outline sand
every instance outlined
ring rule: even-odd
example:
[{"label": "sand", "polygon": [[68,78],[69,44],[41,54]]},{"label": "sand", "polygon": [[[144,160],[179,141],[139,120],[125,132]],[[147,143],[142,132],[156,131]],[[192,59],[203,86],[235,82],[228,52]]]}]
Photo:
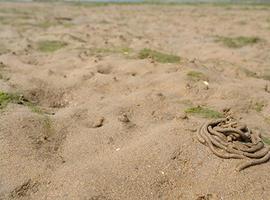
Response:
[{"label": "sand", "polygon": [[[228,111],[236,118],[246,123],[249,127],[260,131],[265,138],[270,136],[270,7],[256,6],[239,6],[135,5],[122,5],[90,6],[66,4],[26,3],[0,3],[0,43],[1,47],[0,90],[4,92],[23,95],[23,104],[11,102],[0,111],[0,199],[61,200],[81,199],[86,200],[146,199],[223,200],[270,199],[270,162],[237,172],[234,167],[239,164],[239,160],[217,158],[208,148],[198,142],[196,132],[200,125],[209,119],[197,114],[186,113],[187,109],[198,106],[209,108],[218,112]],[[145,48],[179,56],[181,62],[163,63],[152,57],[140,59],[138,55]],[[218,37],[258,37],[259,41],[236,48],[227,47]],[[60,41],[55,47],[40,45],[44,41]],[[32,104],[25,104],[26,99]]]}]

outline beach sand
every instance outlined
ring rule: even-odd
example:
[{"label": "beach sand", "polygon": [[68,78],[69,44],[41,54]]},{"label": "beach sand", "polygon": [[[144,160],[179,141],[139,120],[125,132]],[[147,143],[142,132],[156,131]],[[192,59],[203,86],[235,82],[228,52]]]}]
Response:
[{"label": "beach sand", "polygon": [[198,142],[195,132],[203,122],[227,112],[244,122],[251,128],[261,131],[267,143],[270,133],[270,7],[259,6],[169,5],[125,5],[22,3],[0,3],[0,88],[3,96],[9,96],[0,110],[0,199],[61,200],[81,199],[86,200],[150,199],[225,200],[270,199],[270,162],[238,172],[234,169],[242,160],[222,159],[217,157],[206,147]]}]

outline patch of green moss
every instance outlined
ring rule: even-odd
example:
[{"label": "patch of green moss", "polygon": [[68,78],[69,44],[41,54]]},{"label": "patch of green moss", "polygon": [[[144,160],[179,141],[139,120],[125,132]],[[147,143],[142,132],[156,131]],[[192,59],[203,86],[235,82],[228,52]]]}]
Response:
[{"label": "patch of green moss", "polygon": [[180,57],[175,55],[169,54],[164,53],[153,50],[147,48],[143,48],[139,53],[139,58],[142,59],[151,58],[158,62],[163,63],[179,63],[180,61]]},{"label": "patch of green moss", "polygon": [[270,139],[267,137],[262,137],[263,142],[268,145],[270,145]]},{"label": "patch of green moss", "polygon": [[240,48],[249,45],[255,44],[261,41],[261,39],[257,37],[247,37],[243,36],[233,37],[228,37],[218,36],[216,40],[218,42],[222,42],[224,46],[231,48]]},{"label": "patch of green moss", "polygon": [[69,28],[73,26],[75,24],[68,22],[61,22],[60,25],[66,28]]},{"label": "patch of green moss", "polygon": [[270,117],[265,117],[264,120],[268,123],[270,124]]},{"label": "patch of green moss", "polygon": [[72,2],[71,4],[76,6],[85,7],[95,7],[102,6],[106,6],[110,5],[109,2]]},{"label": "patch of green moss", "polygon": [[40,28],[46,29],[53,26],[56,26],[58,24],[55,22],[51,22],[53,21],[45,20],[47,21],[43,21],[39,23],[38,23],[34,25]]},{"label": "patch of green moss", "polygon": [[266,80],[270,81],[270,74],[262,74],[264,75],[260,76],[260,78]]},{"label": "patch of green moss", "polygon": [[71,27],[72,25],[72,23],[68,22],[64,21],[66,22],[60,21],[46,20],[47,21],[42,21],[36,24],[34,24],[34,26],[44,29],[50,28],[51,27],[58,26]]},{"label": "patch of green moss", "polygon": [[33,11],[34,10],[29,11],[28,9],[26,10],[27,9],[17,8],[0,8],[0,13],[5,14],[9,14],[24,15],[31,15]]},{"label": "patch of green moss", "polygon": [[256,110],[257,112],[261,112],[263,109],[265,105],[263,104],[265,103],[259,102],[255,102],[255,103],[252,107],[252,109]]},{"label": "patch of green moss", "polygon": [[4,92],[0,91],[0,109],[2,109],[6,107],[9,103],[21,104],[28,107],[31,111],[40,114],[44,114],[44,113],[38,106],[24,98],[23,95],[22,95],[11,93]]},{"label": "patch of green moss", "polygon": [[[3,54],[10,52],[9,51],[6,47],[5,45],[1,44],[0,45],[0,55]],[[3,64],[0,63],[0,68]]]},{"label": "patch of green moss", "polygon": [[45,132],[45,136],[48,137],[52,136],[54,133],[54,131],[51,119],[47,116],[45,116],[43,120],[43,125]]},{"label": "patch of green moss", "polygon": [[131,53],[133,50],[131,48],[127,47],[124,47],[119,49],[121,53],[126,54],[127,53]]},{"label": "patch of green moss", "polygon": [[31,111],[38,114],[43,114],[43,112],[38,106],[34,105],[30,106]]},{"label": "patch of green moss", "polygon": [[0,24],[4,25],[8,25],[12,23],[12,19],[5,16],[0,16]]},{"label": "patch of green moss", "polygon": [[38,45],[38,49],[39,51],[47,53],[54,52],[68,45],[67,44],[66,42],[53,40],[52,41],[46,40],[44,41],[39,41],[37,45]]},{"label": "patch of green moss", "polygon": [[129,53],[133,50],[127,47],[116,47],[114,48],[100,48],[92,49],[96,52],[94,53],[125,53],[125,52]]},{"label": "patch of green moss", "polygon": [[194,81],[206,80],[207,78],[202,72],[196,71],[189,71],[187,74],[188,78]]},{"label": "patch of green moss", "polygon": [[198,106],[196,107],[191,107],[185,110],[185,112],[189,114],[198,115],[204,118],[220,118],[224,117],[222,113],[219,112],[209,108],[205,107]]},{"label": "patch of green moss", "polygon": [[29,101],[25,102],[24,101],[24,105],[25,105],[33,112],[39,114],[44,114],[43,110],[35,104]]},{"label": "patch of green moss", "polygon": [[122,54],[126,56],[130,55],[133,51],[134,50],[128,47],[111,47],[109,48],[93,48],[89,49],[89,51],[90,55],[101,56],[112,54]]},{"label": "patch of green moss", "polygon": [[4,25],[8,25],[13,26],[16,28],[22,26],[29,25],[28,21],[31,17],[31,15],[27,16],[29,15],[14,15],[10,16],[0,16],[0,24]]},{"label": "patch of green moss", "polygon": [[0,91],[0,109],[2,109],[8,105],[10,103],[21,103],[21,98],[20,96],[16,94],[8,93]]}]

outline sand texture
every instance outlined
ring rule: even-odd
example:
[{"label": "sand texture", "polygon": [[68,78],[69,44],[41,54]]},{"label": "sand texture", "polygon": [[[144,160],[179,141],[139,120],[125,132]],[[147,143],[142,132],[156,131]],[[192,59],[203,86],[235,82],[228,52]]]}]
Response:
[{"label": "sand texture", "polygon": [[41,200],[175,200],[270,200],[270,162],[253,166],[238,172],[234,167],[240,164],[238,159],[223,159],[216,156],[205,146],[197,140],[197,130],[206,121],[230,115],[254,130],[259,131],[267,148],[270,142],[270,7],[264,6],[162,5],[98,5],[30,3],[0,3],[0,190],[0,199]]}]

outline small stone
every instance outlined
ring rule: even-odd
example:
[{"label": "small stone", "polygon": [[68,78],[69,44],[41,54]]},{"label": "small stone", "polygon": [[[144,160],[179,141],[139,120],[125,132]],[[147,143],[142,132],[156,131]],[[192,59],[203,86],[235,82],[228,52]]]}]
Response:
[{"label": "small stone", "polygon": [[205,89],[208,90],[209,88],[209,83],[207,81],[203,81],[204,85],[205,85]]},{"label": "small stone", "polygon": [[103,123],[105,119],[104,117],[100,117],[97,121],[93,123],[92,127],[94,128],[98,128],[103,126]]},{"label": "small stone", "polygon": [[188,82],[185,87],[188,89],[191,89],[192,87]]},{"label": "small stone", "polygon": [[121,115],[118,119],[120,121],[126,123],[130,122],[129,118],[128,118],[127,114],[125,114]]}]

